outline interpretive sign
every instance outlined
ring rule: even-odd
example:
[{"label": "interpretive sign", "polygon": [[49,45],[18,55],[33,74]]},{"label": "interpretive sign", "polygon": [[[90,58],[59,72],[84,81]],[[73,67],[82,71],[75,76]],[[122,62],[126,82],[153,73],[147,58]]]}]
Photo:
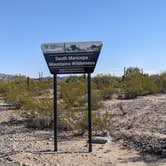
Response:
[{"label": "interpretive sign", "polygon": [[53,43],[43,44],[41,47],[50,72],[54,75],[54,151],[57,152],[58,150],[58,122],[57,117],[58,119],[57,100],[57,74],[76,74],[87,73],[88,79],[87,78],[88,99],[88,128],[89,148],[89,152],[92,152],[92,123],[91,116],[92,118],[91,103],[91,74],[94,70],[102,47],[102,42],[98,41],[94,41],[96,42],[81,42],[59,43]]},{"label": "interpretive sign", "polygon": [[96,42],[80,42],[60,43],[53,43],[43,44],[41,47],[48,66],[51,73],[54,74],[66,74],[85,73],[93,73],[95,67],[102,47],[102,42],[98,41],[94,41]]}]

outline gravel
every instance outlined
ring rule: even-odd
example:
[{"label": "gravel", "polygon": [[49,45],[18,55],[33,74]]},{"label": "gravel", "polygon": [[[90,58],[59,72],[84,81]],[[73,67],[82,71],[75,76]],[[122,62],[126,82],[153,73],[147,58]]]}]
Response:
[{"label": "gravel", "polygon": [[[114,114],[113,122],[114,120],[112,134],[116,141],[120,139],[123,140],[125,145],[131,146],[142,152],[159,155],[165,157],[166,157],[166,95],[164,94],[157,94],[159,95],[155,95],[140,97],[136,99],[130,100],[114,100],[106,102],[107,109],[110,111],[114,110],[113,111],[113,116]],[[120,113],[119,108],[123,114],[115,114],[115,109],[117,109]]]},{"label": "gravel", "polygon": [[[111,134],[115,142],[108,143],[101,145],[93,145],[93,151],[91,154],[87,153],[87,137],[74,137],[67,133],[59,134],[58,141],[59,152],[56,155],[53,151],[53,131],[49,130],[35,130],[26,128],[25,121],[17,117],[14,117],[17,110],[12,110],[10,106],[6,106],[4,102],[0,99],[0,166],[44,166],[75,165],[107,165],[111,166],[112,165],[123,166],[127,164],[128,166],[153,165],[157,165],[158,162],[161,166],[166,165],[166,99],[166,95],[158,95],[154,96],[147,96],[132,100],[112,100],[106,102],[108,112],[113,110],[113,120],[114,122],[112,127]],[[151,154],[164,158],[159,160],[158,157],[151,157],[146,159],[141,155],[144,154]],[[121,148],[120,141],[125,148],[126,149]],[[141,152],[140,154],[136,152]]]}]

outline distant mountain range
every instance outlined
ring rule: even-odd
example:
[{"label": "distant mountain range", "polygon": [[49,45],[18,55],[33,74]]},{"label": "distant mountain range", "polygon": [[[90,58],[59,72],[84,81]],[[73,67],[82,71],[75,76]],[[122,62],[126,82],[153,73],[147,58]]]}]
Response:
[{"label": "distant mountain range", "polygon": [[11,80],[15,78],[15,75],[6,74],[0,73],[0,79],[3,80],[1,79],[6,80]]},{"label": "distant mountain range", "polygon": [[[5,74],[1,73],[0,74],[0,80],[10,80],[15,79],[18,75]],[[51,77],[41,77],[43,78],[39,78],[42,80],[49,80],[53,78]],[[59,81],[60,79],[63,80],[67,79],[68,77],[67,76],[65,77],[66,76],[60,77],[58,76]],[[30,79],[38,80],[40,79],[38,78],[32,78]]]}]

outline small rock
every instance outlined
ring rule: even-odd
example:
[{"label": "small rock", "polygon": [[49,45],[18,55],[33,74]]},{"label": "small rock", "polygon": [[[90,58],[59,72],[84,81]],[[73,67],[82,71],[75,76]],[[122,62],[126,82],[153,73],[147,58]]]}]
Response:
[{"label": "small rock", "polygon": [[104,144],[108,142],[109,138],[107,137],[96,137],[92,138],[92,143],[100,144]]}]

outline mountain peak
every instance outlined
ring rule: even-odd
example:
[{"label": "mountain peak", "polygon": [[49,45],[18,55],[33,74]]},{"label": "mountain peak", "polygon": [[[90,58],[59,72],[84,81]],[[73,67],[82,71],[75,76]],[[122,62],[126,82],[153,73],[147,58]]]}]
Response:
[{"label": "mountain peak", "polygon": [[10,74],[6,74],[0,73],[0,80],[10,80],[14,78],[15,78],[15,76]]}]

